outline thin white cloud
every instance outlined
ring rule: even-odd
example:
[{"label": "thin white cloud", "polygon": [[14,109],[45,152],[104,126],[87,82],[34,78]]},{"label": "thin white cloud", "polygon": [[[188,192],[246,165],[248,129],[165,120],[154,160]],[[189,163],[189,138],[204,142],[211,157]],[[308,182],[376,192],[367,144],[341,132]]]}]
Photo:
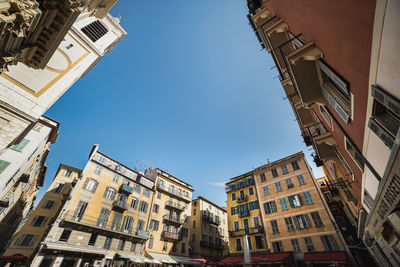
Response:
[{"label": "thin white cloud", "polygon": [[219,187],[225,187],[225,182],[209,182],[206,184],[208,184]]}]

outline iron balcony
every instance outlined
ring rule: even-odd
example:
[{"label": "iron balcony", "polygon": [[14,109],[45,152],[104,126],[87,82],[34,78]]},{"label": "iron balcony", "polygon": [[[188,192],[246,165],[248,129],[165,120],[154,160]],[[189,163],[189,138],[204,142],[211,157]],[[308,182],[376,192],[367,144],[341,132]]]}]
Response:
[{"label": "iron balcony", "polygon": [[240,229],[235,231],[229,231],[231,237],[235,237],[242,236],[246,234],[250,235],[252,234],[256,234],[263,233],[264,231],[263,227],[259,226],[261,227],[253,227],[244,229]]},{"label": "iron balcony", "polygon": [[163,238],[167,239],[176,240],[180,240],[182,238],[180,234],[176,233],[174,233],[167,231],[163,231],[161,235]]},{"label": "iron balcony", "polygon": [[177,224],[181,224],[179,225],[183,224],[183,220],[182,220],[178,217],[176,216],[164,215],[163,218],[166,222],[167,221]]},{"label": "iron balcony", "polygon": [[238,202],[236,203],[240,203],[248,201],[248,197],[249,196],[245,195],[241,197],[238,197],[236,201]]},{"label": "iron balcony", "polygon": [[185,208],[185,206],[181,204],[179,204],[176,202],[171,201],[167,201],[165,204],[165,207],[168,208],[172,208],[179,211],[183,211]]},{"label": "iron balcony", "polygon": [[122,210],[126,210],[128,209],[128,205],[125,201],[119,200],[117,200],[113,202],[113,208],[116,209]]}]

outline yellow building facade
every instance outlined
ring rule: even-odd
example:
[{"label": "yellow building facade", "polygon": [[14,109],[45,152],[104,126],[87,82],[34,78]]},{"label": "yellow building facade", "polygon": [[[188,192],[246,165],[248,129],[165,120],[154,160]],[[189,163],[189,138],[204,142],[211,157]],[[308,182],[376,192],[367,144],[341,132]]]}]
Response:
[{"label": "yellow building facade", "polygon": [[191,223],[190,234],[190,255],[197,259],[204,259],[207,261],[214,261],[219,259],[228,254],[229,247],[228,245],[229,239],[227,214],[226,209],[219,206],[209,200],[200,196],[196,199],[192,200]]},{"label": "yellow building facade", "polygon": [[254,172],[264,224],[266,228],[266,233],[268,245],[272,252],[277,253],[293,251],[294,254],[307,252],[330,251],[342,251],[343,247],[342,243],[338,236],[332,223],[333,218],[329,215],[317,183],[314,178],[303,153],[301,152],[260,167],[255,169]]},{"label": "yellow building facade", "polygon": [[262,218],[255,181],[253,174],[250,172],[230,179],[230,181],[226,184],[228,220],[229,240],[229,252],[233,254],[243,254],[244,248],[244,238],[247,237],[249,245],[250,251],[255,252],[260,252],[267,251],[268,248],[266,242]]},{"label": "yellow building facade", "polygon": [[151,210],[151,216],[149,222],[149,239],[145,247],[146,256],[164,263],[177,264],[192,264],[189,260],[189,231],[191,212],[191,202],[193,189],[191,185],[183,181],[160,169],[148,169],[145,174],[152,178],[156,181],[155,194]]}]

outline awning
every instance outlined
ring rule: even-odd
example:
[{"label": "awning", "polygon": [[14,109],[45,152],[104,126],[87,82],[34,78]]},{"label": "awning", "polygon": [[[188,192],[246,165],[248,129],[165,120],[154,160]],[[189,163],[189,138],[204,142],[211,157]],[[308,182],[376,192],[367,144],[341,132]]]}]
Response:
[{"label": "awning", "polygon": [[107,250],[103,249],[87,248],[86,246],[85,248],[71,245],[65,244],[56,244],[44,243],[47,249],[57,250],[68,251],[76,252],[80,253],[95,254],[105,256],[108,252]]},{"label": "awning", "polygon": [[182,256],[171,256],[175,261],[181,264],[188,264],[195,265],[200,264],[192,261],[191,260],[190,262],[191,258]]},{"label": "awning", "polygon": [[152,263],[151,260],[145,257],[141,256],[122,255],[119,255],[119,257],[123,259],[127,259],[133,262],[138,263]]},{"label": "awning", "polygon": [[212,260],[208,259],[204,259],[200,258],[201,259],[191,259],[188,261],[192,262],[193,265],[193,262],[198,263],[202,263],[208,265],[217,265],[217,261]]},{"label": "awning", "polygon": [[335,252],[322,252],[308,253],[304,253],[304,263],[309,264],[313,263],[316,264],[328,264],[333,262],[340,263],[345,263],[347,262],[345,253],[342,251],[337,251]]},{"label": "awning", "polygon": [[155,259],[162,263],[173,264],[177,264],[178,262],[169,255],[165,254],[156,253],[152,253],[148,252],[147,254],[154,259]]},{"label": "awning", "polygon": [[[291,253],[273,253],[269,254],[256,254],[252,255],[252,263],[257,264],[282,264],[286,262],[289,256],[291,256]],[[244,264],[244,258],[243,254],[238,256],[229,256],[225,258],[216,264],[220,265]]]}]

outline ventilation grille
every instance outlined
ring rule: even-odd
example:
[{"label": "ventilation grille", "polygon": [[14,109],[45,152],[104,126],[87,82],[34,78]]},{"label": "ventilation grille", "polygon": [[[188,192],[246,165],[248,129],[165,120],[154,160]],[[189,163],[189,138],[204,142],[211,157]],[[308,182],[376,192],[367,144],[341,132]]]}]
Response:
[{"label": "ventilation grille", "polygon": [[400,101],[390,95],[383,90],[378,87],[374,85],[371,86],[372,92],[372,96],[378,101],[397,115],[400,116]]},{"label": "ventilation grille", "polygon": [[394,143],[394,138],[382,127],[380,125],[377,121],[372,118],[370,118],[368,125],[368,126],[390,149],[393,147]]}]

